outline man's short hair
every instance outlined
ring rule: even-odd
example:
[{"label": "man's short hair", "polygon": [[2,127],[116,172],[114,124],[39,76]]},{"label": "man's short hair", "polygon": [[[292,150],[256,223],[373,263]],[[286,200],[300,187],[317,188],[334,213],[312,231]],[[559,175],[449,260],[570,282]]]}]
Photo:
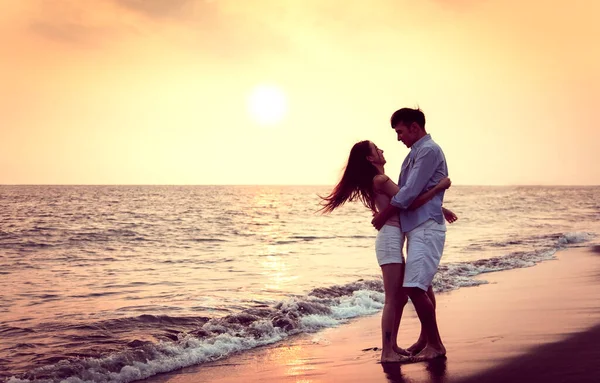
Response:
[{"label": "man's short hair", "polygon": [[391,127],[394,128],[399,123],[409,126],[414,122],[418,124],[422,129],[425,129],[425,122],[426,122],[424,113],[419,109],[406,108],[402,108],[393,113],[390,121],[391,123]]}]

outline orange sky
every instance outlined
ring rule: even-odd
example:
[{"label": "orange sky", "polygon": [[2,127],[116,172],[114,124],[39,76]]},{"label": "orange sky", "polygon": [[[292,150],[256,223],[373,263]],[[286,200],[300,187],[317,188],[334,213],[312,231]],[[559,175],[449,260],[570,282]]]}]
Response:
[{"label": "orange sky", "polygon": [[[332,0],[69,0],[25,1],[0,0],[0,184],[335,184],[353,142],[369,138],[386,151],[388,173],[395,178],[407,149],[397,141],[388,123],[390,114],[399,107],[419,105],[426,112],[428,130],[444,150],[454,184],[600,184],[600,133],[596,112],[600,97],[599,2],[575,0],[550,5],[551,1],[476,0],[379,0],[355,2]],[[276,126],[262,127],[247,113],[246,103],[253,86],[274,83],[286,93],[289,112]]]}]

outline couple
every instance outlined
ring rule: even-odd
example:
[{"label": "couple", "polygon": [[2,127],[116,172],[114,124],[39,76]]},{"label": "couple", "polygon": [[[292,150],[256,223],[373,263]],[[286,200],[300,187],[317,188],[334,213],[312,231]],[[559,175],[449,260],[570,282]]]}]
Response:
[{"label": "couple", "polygon": [[[438,330],[435,308],[436,302],[432,287],[432,282],[441,258],[445,241],[446,229],[444,219],[451,223],[458,219],[454,213],[442,207],[444,191],[451,186],[444,154],[425,129],[425,116],[420,109],[401,108],[391,116],[391,127],[396,131],[398,140],[403,142],[411,150],[403,162],[398,185],[384,174],[385,159],[382,150],[370,141],[360,141],[353,146],[342,178],[329,195],[323,198],[323,212],[328,213],[349,201],[359,200],[373,212],[374,217],[371,223],[379,231],[376,240],[376,254],[378,262],[382,269],[385,299],[381,322],[382,332],[382,347],[381,362],[417,362],[444,356],[446,352]],[[404,307],[410,296],[421,323],[421,332],[417,342],[405,350],[397,346],[397,335]],[[407,244],[407,256],[405,264],[402,250],[405,240]]]}]

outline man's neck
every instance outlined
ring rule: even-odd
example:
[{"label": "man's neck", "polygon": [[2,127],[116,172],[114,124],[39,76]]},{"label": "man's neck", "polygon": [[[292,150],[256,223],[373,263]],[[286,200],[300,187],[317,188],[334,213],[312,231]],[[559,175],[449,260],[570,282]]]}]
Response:
[{"label": "man's neck", "polygon": [[423,132],[423,133],[419,135],[417,139],[411,146],[411,148],[418,142],[428,135],[426,132]]}]

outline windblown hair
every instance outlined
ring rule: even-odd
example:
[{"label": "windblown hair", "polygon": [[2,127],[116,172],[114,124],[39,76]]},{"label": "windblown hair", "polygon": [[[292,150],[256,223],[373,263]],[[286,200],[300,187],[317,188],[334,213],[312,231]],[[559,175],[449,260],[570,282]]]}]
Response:
[{"label": "windblown hair", "polygon": [[375,194],[373,188],[373,179],[378,173],[377,169],[367,158],[371,153],[370,141],[366,140],[356,143],[352,148],[342,178],[329,195],[325,197],[320,196],[323,200],[321,204],[322,208],[318,211],[325,213],[330,213],[348,201],[353,201],[360,200],[364,206],[376,212],[375,201]]},{"label": "windblown hair", "polygon": [[423,129],[425,129],[425,124],[426,122],[424,113],[419,109],[406,108],[402,108],[394,112],[390,120],[391,126],[393,130],[398,123],[402,123],[407,126],[415,122]]}]

